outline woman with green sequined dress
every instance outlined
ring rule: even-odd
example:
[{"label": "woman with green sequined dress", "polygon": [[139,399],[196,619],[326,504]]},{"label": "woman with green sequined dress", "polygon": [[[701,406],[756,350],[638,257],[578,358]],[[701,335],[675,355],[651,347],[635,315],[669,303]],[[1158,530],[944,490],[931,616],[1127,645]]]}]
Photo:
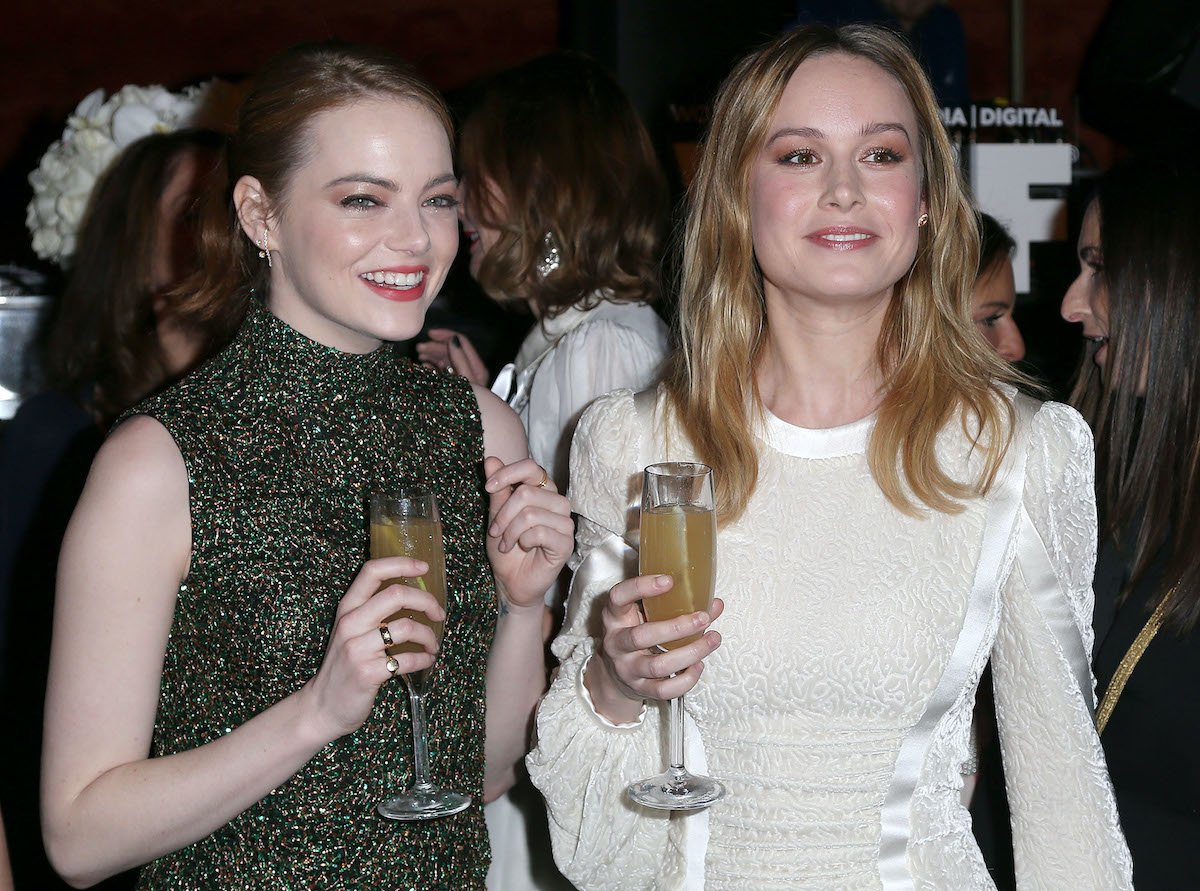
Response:
[{"label": "woman with green sequined dress", "polygon": [[[541,598],[572,549],[568,503],[528,455],[520,421],[499,399],[461,379],[395,360],[386,342],[413,338],[458,249],[457,207],[449,115],[433,88],[384,53],[345,45],[296,47],[267,64],[246,101],[230,156],[231,199],[204,227],[205,271],[189,284],[195,305],[245,317],[234,344],[173,388],[136,408],[102,447],[66,536],[59,572],[42,784],[46,847],[59,873],[80,887],[140,864],[142,888],[482,888],[489,857],[480,803],[510,782],[541,685]],[[427,591],[386,581],[425,573],[425,564],[402,557],[367,560],[366,497],[414,483],[430,488],[438,498],[445,540],[448,599],[444,611]],[[405,696],[395,675],[434,666],[426,696],[433,781],[474,796],[474,805],[455,816],[415,823],[392,823],[376,815],[376,804],[412,783],[412,746]],[[441,648],[426,625],[393,617],[403,607],[446,622]],[[418,651],[387,658],[384,637],[416,645]]]}]

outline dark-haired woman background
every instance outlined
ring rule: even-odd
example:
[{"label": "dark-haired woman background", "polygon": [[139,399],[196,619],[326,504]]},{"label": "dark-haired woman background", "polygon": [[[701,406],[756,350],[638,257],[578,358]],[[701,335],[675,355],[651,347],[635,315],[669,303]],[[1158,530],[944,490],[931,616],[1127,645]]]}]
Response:
[{"label": "dark-haired woman background", "polygon": [[1195,703],[1200,680],[1200,417],[1200,220],[1200,176],[1188,165],[1139,160],[1105,175],[1086,213],[1078,243],[1080,273],[1063,299],[1062,317],[1080,324],[1089,343],[1072,400],[1094,429],[1096,443],[1098,504],[1102,513],[1096,583],[1094,668],[1100,697],[1098,723],[1139,891],[1193,888],[1200,879],[1200,712]]}]

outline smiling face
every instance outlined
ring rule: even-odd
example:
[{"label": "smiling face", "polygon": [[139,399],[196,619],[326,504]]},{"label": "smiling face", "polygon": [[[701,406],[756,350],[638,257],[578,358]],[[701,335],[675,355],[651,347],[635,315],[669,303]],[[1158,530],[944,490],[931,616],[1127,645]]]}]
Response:
[{"label": "smiling face", "polygon": [[[471,214],[472,208],[478,208],[481,201],[486,201],[491,216],[503,216],[506,206],[505,200],[494,181],[485,177],[479,186],[472,180],[464,180],[461,192],[460,216],[464,235],[468,241],[469,251],[469,271],[472,278],[478,280],[480,266],[485,255],[495,246],[500,236],[500,230],[487,225],[475,217],[483,214]],[[477,187],[483,194],[477,195],[472,193]]]},{"label": "smiling face", "polygon": [[1008,362],[1019,362],[1025,355],[1024,341],[1013,317],[1013,311],[1016,297],[1014,276],[1011,262],[1007,255],[1002,255],[976,281],[972,296],[972,319],[983,337],[996,352]]},{"label": "smiling face", "polygon": [[458,246],[456,183],[447,133],[437,118],[421,105],[404,100],[370,99],[328,110],[314,117],[309,125],[306,161],[289,179],[282,207],[265,204],[267,217],[253,213],[257,181],[244,176],[234,194],[247,235],[257,243],[265,225],[272,256],[270,310],[309,339],[349,352],[367,352],[384,342],[408,339],[420,332],[426,309],[442,285]]},{"label": "smiling face", "polygon": [[1065,321],[1082,324],[1083,337],[1093,344],[1093,361],[1102,368],[1106,361],[1109,333],[1109,309],[1108,290],[1103,274],[1104,270],[1100,236],[1100,210],[1097,202],[1093,201],[1086,210],[1079,237],[1077,251],[1080,264],[1080,273],[1065,293],[1061,307],[1061,314]]},{"label": "smiling face", "polygon": [[872,62],[857,56],[835,53],[808,59],[796,69],[782,95],[768,131],[767,140],[752,170],[750,197],[754,247],[768,303],[810,301],[858,312],[864,307],[885,307],[895,283],[912,267],[918,244],[918,217],[925,210],[918,156],[918,124],[914,109],[899,81]]}]

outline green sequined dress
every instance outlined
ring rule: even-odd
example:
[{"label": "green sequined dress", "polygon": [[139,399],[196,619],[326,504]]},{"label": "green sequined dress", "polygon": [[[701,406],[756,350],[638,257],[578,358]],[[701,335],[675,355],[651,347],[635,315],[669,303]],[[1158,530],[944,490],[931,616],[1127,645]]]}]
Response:
[{"label": "green sequined dress", "polygon": [[484,548],[486,502],[482,482],[482,429],[476,400],[467,381],[393,359],[387,346],[368,355],[345,354],[306,339],[254,302],[235,343],[195,373],[135,411],[157,418],[173,436],[188,467],[193,542],[190,572],[181,588],[166,651],[153,746],[154,757],[188,750],[220,737],[301,687],[321,665],[338,603],[367,555],[366,495],[407,483],[422,483],[434,490],[440,505],[447,561],[448,613],[442,652],[427,693],[431,765],[434,782],[474,795],[475,804],[459,815],[423,823],[395,823],[376,816],[375,804],[412,784],[412,737],[402,682],[385,683],[362,728],[325,746],[295,776],[212,835],[144,867],[140,889],[482,889],[490,855],[482,812],[485,670],[497,615],[494,582]]}]

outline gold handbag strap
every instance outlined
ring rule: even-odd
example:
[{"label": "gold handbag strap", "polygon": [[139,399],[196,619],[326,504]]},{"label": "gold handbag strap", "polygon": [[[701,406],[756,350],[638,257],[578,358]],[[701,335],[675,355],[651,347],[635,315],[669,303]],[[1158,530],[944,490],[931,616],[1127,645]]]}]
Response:
[{"label": "gold handbag strap", "polygon": [[1102,734],[1117,703],[1133,671],[1147,648],[1161,627],[1167,607],[1177,588],[1172,588],[1161,600],[1121,660],[1101,700],[1096,717],[1098,733]]}]

